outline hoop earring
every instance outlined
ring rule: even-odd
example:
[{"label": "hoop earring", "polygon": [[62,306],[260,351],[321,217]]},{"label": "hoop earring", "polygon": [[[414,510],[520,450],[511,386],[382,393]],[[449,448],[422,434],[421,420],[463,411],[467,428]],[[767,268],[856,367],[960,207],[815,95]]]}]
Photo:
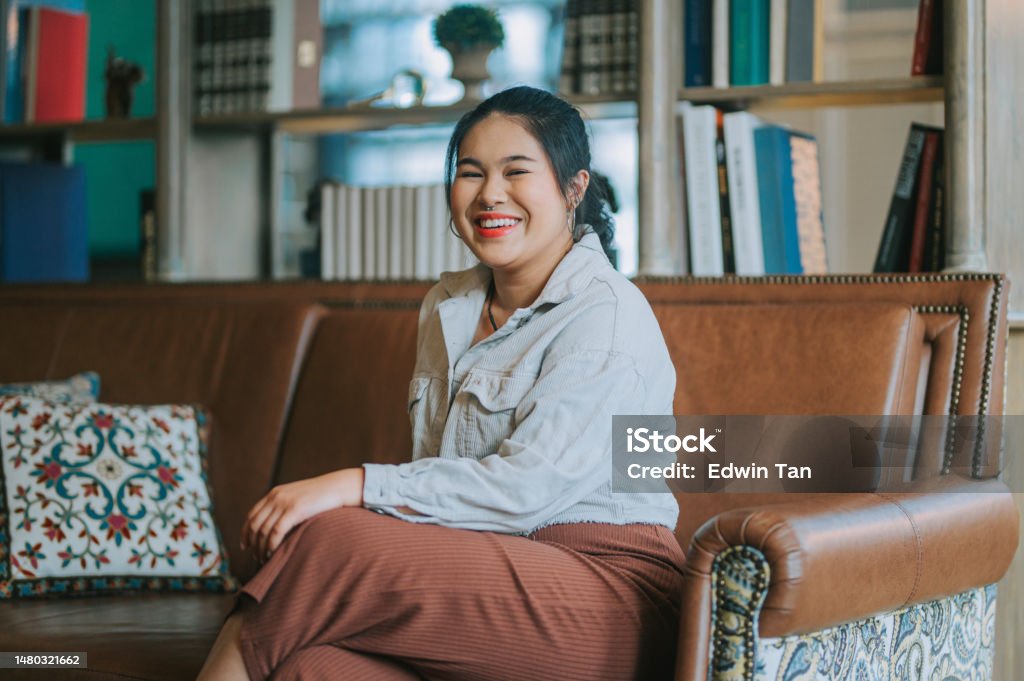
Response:
[{"label": "hoop earring", "polygon": [[454,236],[460,240],[462,240],[462,236],[455,230],[453,220],[450,219],[448,224],[449,230]]},{"label": "hoop earring", "polygon": [[575,219],[576,207],[574,204],[569,215],[568,226],[568,230],[575,240]]}]

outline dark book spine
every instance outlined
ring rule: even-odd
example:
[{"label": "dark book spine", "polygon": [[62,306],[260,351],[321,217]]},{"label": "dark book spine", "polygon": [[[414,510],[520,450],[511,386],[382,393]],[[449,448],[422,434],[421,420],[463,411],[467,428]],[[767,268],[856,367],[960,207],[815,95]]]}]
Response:
[{"label": "dark book spine", "polygon": [[917,177],[926,129],[915,122],[911,127],[900,165],[895,186],[874,267],[874,272],[891,272],[900,271],[906,267],[909,248],[910,226]]},{"label": "dark book spine", "polygon": [[728,186],[728,178],[726,158],[726,149],[724,137],[724,125],[723,112],[719,109],[716,113],[717,129],[715,144],[720,211],[720,223],[722,236],[723,270],[727,275],[736,273],[735,260],[735,254]]},{"label": "dark book spine", "polygon": [[155,211],[155,192],[152,188],[140,191],[140,268],[144,280],[148,282],[156,281],[158,275],[157,258],[157,235]]},{"label": "dark book spine", "polygon": [[936,149],[935,164],[932,180],[931,202],[928,208],[929,216],[928,230],[925,238],[923,271],[934,272],[941,272],[945,266],[945,212],[944,207],[945,181],[944,136],[943,131],[937,131],[938,140]]},{"label": "dark book spine", "polygon": [[580,9],[581,0],[568,0],[565,10],[563,50],[559,88],[562,94],[572,95],[578,92],[579,86],[579,63]]},{"label": "dark book spine", "polygon": [[711,0],[684,0],[684,82],[686,87],[709,87],[711,83],[711,49],[712,23]]},{"label": "dark book spine", "polygon": [[929,208],[933,186],[932,180],[935,168],[937,144],[939,135],[937,131],[928,131],[926,137],[922,152],[913,216],[913,225],[907,272],[922,272],[925,255],[925,243],[929,220]]}]

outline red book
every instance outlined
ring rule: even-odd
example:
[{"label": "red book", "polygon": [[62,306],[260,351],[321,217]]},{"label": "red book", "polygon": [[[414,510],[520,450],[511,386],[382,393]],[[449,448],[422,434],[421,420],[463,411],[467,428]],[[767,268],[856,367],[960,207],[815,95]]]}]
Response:
[{"label": "red book", "polygon": [[55,122],[78,121],[84,118],[88,30],[88,15],[36,6],[29,9],[29,26],[25,57],[25,122]]},{"label": "red book", "polygon": [[939,138],[939,132],[931,131],[926,134],[918,177],[916,203],[908,268],[907,272],[919,272],[923,271],[926,238],[930,215],[931,196],[934,189],[932,180],[935,170]]},{"label": "red book", "polygon": [[911,75],[939,75],[943,73],[942,54],[942,18],[943,6],[941,0],[920,0]]}]

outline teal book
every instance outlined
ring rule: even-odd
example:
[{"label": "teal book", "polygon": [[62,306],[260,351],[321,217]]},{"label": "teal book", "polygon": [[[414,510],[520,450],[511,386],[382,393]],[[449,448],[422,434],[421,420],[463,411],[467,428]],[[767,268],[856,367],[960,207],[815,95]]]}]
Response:
[{"label": "teal book", "polygon": [[746,86],[767,84],[769,80],[770,55],[769,48],[770,0],[730,0],[730,81],[732,86]]}]

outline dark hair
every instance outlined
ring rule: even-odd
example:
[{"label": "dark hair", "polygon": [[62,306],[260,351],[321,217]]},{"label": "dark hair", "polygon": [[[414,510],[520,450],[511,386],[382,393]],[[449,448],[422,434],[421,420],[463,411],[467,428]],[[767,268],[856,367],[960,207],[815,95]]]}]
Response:
[{"label": "dark hair", "polygon": [[594,181],[588,137],[579,110],[567,102],[545,91],[527,86],[517,86],[497,93],[482,102],[460,118],[449,141],[445,163],[445,191],[449,212],[451,212],[451,190],[455,174],[459,148],[464,138],[475,125],[492,114],[498,114],[517,119],[523,126],[543,147],[550,161],[563,196],[568,200],[571,181],[580,169],[587,170],[591,175],[591,181],[576,211],[573,240],[578,241],[584,233],[583,225],[588,225],[596,232],[609,259],[613,258],[614,223],[610,213],[603,183]]}]

